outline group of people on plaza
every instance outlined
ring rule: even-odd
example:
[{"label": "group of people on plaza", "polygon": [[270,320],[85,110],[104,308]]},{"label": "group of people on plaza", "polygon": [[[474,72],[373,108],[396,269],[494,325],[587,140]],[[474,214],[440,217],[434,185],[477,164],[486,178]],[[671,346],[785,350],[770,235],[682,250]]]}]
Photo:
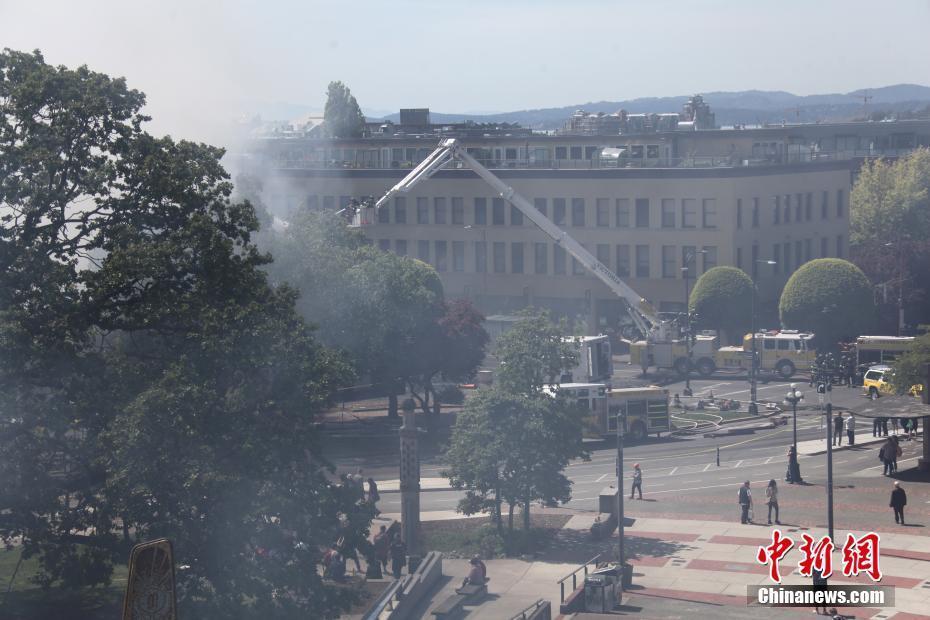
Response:
[{"label": "group of people on plaza", "polygon": [[[890,419],[892,425],[893,434],[897,436],[899,429],[899,418],[895,417],[890,418],[886,417],[877,417],[873,419],[873,437],[889,437],[889,431],[888,427]],[[906,438],[909,441],[916,438],[919,422],[918,417],[900,419],[900,424]]]},{"label": "group of people on plaza", "polygon": [[[347,560],[353,560],[357,574],[361,572],[361,565],[359,559],[359,551],[364,555],[367,565],[366,576],[370,578],[382,578],[382,570],[386,572],[390,561],[391,571],[395,578],[399,578],[403,568],[406,564],[406,546],[399,533],[390,533],[383,524],[379,532],[375,535],[372,542],[365,540],[356,540],[351,528],[345,527],[335,544],[323,553],[324,577],[338,581],[345,579]],[[341,474],[342,485],[355,488],[361,492],[362,502],[370,508],[375,516],[379,514],[377,503],[380,499],[377,483],[370,477],[366,479],[361,468],[354,474]]]},{"label": "group of people on plaza", "polygon": [[842,441],[843,431],[845,430],[847,438],[847,442],[850,446],[855,445],[855,431],[856,423],[855,416],[851,414],[843,418],[842,412],[837,412],[837,414],[833,419],[833,446],[842,446]]},{"label": "group of people on plaza", "polygon": [[822,353],[817,355],[811,374],[810,386],[813,387],[817,377],[829,377],[831,381],[835,380],[840,385],[844,385],[848,387],[862,386],[864,375],[870,364],[856,364],[856,354],[854,346],[850,346],[837,356],[832,353]]},{"label": "group of people on plaza", "polygon": [[[741,508],[741,524],[754,524],[753,505],[753,499],[750,481],[746,480],[738,489],[738,504]],[[778,489],[776,479],[771,479],[765,489],[765,499],[768,510],[767,524],[772,526],[772,517],[773,511],[775,516],[774,524],[781,524],[778,497]],[[895,481],[892,489],[889,505],[893,510],[896,523],[904,525],[904,508],[907,503],[906,493],[899,481]],[[897,446],[896,442],[889,441],[889,445]],[[900,447],[896,453],[900,456]]]},{"label": "group of people on plaza", "polygon": [[[753,523],[754,516],[752,513],[753,502],[750,481],[746,480],[740,487],[738,491],[738,501],[741,511],[741,524],[749,524]],[[773,511],[775,516],[775,524],[781,524],[780,519],[780,513],[778,499],[778,489],[776,479],[771,479],[765,489],[766,504],[768,509],[767,525],[771,525]]]}]

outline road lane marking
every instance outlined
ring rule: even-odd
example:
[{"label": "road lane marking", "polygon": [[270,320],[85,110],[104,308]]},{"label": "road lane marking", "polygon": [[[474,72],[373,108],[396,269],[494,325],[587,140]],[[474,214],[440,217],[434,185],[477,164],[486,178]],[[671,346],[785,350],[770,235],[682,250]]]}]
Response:
[{"label": "road lane marking", "polygon": [[739,460],[734,466],[733,468],[735,469],[740,467],[739,466],[743,463],[743,460]]},{"label": "road lane marking", "polygon": [[768,464],[774,457],[773,455],[773,457],[769,457],[764,463],[764,464]]},{"label": "road lane marking", "polygon": [[666,475],[671,476],[677,471],[678,467],[675,467]]},{"label": "road lane marking", "polygon": [[594,482],[600,482],[607,476],[606,472],[605,474],[603,474]]},{"label": "road lane marking", "polygon": [[[671,493],[709,489],[727,487],[733,486],[730,484],[723,484],[719,485],[713,485],[679,489],[674,489],[651,492],[650,495],[665,493]],[[760,484],[767,483],[769,480],[759,480],[755,481],[751,481],[751,483]]]},{"label": "road lane marking", "polygon": [[705,472],[710,468],[712,464],[710,463],[708,463],[703,470],[703,472]]}]

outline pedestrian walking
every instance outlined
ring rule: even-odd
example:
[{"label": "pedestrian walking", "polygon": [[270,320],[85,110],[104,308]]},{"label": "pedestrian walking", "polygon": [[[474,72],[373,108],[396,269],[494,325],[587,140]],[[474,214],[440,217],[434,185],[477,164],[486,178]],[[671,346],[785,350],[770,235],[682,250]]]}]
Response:
[{"label": "pedestrian walking", "polygon": [[748,524],[752,522],[750,513],[752,502],[752,496],[750,486],[750,481],[746,480],[739,489],[738,494],[738,503],[741,509],[741,524]]},{"label": "pedestrian walking", "polygon": [[768,524],[772,525],[772,514],[773,508],[775,513],[775,523],[780,525],[779,515],[778,494],[777,484],[775,479],[771,479],[766,487],[765,492],[768,509]]},{"label": "pedestrian walking", "polygon": [[872,431],[873,433],[873,437],[877,437],[880,436],[881,420],[880,416],[873,418],[873,427]]},{"label": "pedestrian walking", "polygon": [[[815,591],[825,591],[829,581],[823,577],[823,573],[816,568],[812,568],[812,580]],[[818,604],[815,608],[814,612],[818,615],[827,615],[828,613],[826,605],[824,601],[820,601],[824,604]],[[821,614],[821,608],[823,609]]]},{"label": "pedestrian walking", "polygon": [[889,439],[880,447],[879,457],[883,464],[883,475],[887,476],[893,473],[893,469],[894,455],[896,448],[893,440]]},{"label": "pedestrian walking", "polygon": [[903,418],[901,423],[902,427],[903,433],[907,441],[911,440],[910,432],[910,428],[911,418]]},{"label": "pedestrian walking", "polygon": [[377,509],[376,505],[380,498],[377,485],[373,478],[369,477],[367,481],[368,483],[367,502],[374,511],[376,515],[381,513]]},{"label": "pedestrian walking", "polygon": [[406,564],[406,546],[399,533],[395,533],[394,538],[390,546],[390,551],[392,567],[392,573],[395,579],[399,579],[403,568]]},{"label": "pedestrian walking", "polygon": [[850,414],[845,420],[845,427],[848,441],[848,445],[852,446],[855,445],[855,418],[853,414]]},{"label": "pedestrian walking", "polygon": [[387,566],[389,557],[391,541],[385,525],[380,525],[380,531],[375,536],[373,542],[376,557],[382,566],[383,571],[387,572]]},{"label": "pedestrian walking", "polygon": [[897,417],[893,417],[892,420],[892,425],[894,434],[897,435],[899,430],[899,422]]},{"label": "pedestrian walking", "polygon": [[910,437],[916,440],[918,428],[919,418],[915,417],[910,419]]},{"label": "pedestrian walking", "polygon": [[887,437],[888,437],[889,434],[888,429],[888,418],[886,417],[882,417],[881,420],[881,426],[882,436]]},{"label": "pedestrian walking", "polygon": [[842,413],[838,412],[836,417],[833,422],[834,422],[833,445],[836,446],[842,446],[842,434],[844,426],[844,419]]},{"label": "pedestrian walking", "polygon": [[642,500],[642,472],[639,462],[633,465],[632,483],[630,499],[633,499],[634,493],[638,490],[640,500]]},{"label": "pedestrian walking", "polygon": [[899,481],[895,481],[893,490],[892,491],[889,506],[893,508],[895,518],[895,522],[904,525],[904,508],[907,502],[906,494]]}]

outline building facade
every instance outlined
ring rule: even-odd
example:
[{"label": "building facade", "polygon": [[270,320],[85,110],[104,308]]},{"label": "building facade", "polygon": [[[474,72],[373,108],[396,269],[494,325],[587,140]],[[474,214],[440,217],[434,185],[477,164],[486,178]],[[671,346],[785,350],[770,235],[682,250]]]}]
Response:
[{"label": "building facade", "polygon": [[[663,312],[684,309],[686,284],[715,265],[733,265],[758,281],[762,302],[776,300],[789,275],[802,264],[817,257],[848,257],[850,190],[863,158],[899,155],[930,143],[930,121],[911,121],[896,123],[858,123],[615,135],[512,135],[506,127],[486,135],[461,137],[470,152]],[[526,306],[546,307],[560,315],[583,320],[592,334],[622,322],[621,304],[609,290],[467,168],[452,168],[440,172],[385,207],[364,231],[377,247],[423,260],[436,267],[449,297],[469,297],[487,314],[509,314]],[[449,134],[440,129],[428,134],[397,133],[350,141],[276,138],[256,141],[247,159],[249,171],[263,176],[267,202],[282,217],[295,208],[338,209],[361,197],[380,197]],[[606,148],[618,156],[605,159]]]}]

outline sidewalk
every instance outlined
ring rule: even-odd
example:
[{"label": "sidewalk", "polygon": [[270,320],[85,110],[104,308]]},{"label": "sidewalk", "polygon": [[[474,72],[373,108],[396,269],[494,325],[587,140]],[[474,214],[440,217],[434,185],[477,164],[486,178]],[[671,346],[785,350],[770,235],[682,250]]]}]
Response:
[{"label": "sidewalk", "polygon": [[[653,518],[637,518],[625,528],[625,547],[628,560],[634,567],[633,587],[628,591],[627,614],[656,618],[680,615],[686,609],[692,609],[691,617],[731,617],[729,608],[738,608],[745,618],[747,586],[769,583],[768,568],[754,560],[759,546],[771,544],[771,527],[714,521],[693,521]],[[549,549],[532,562],[515,559],[486,560],[490,580],[487,600],[473,608],[467,608],[470,617],[509,618],[541,598],[551,600],[554,618],[559,614],[560,594],[557,582],[599,551],[615,559],[618,541],[616,532],[611,540],[595,543],[589,539],[588,530],[595,517],[590,512],[573,515]],[[847,608],[847,614],[878,620],[901,620],[930,619],[930,551],[930,537],[891,533],[881,535],[880,563],[884,576],[881,584],[895,587],[895,608]],[[449,578],[420,610],[424,617],[451,594],[468,572],[468,561],[443,559],[443,571]],[[780,527],[796,544],[779,564],[784,584],[810,584],[810,579],[797,574],[802,531],[790,525]],[[811,609],[759,610],[750,615],[776,618],[811,617]],[[868,577],[849,578],[832,576],[831,583],[871,583]],[[841,573],[842,553],[837,550],[834,557],[834,569]],[[803,533],[819,538],[827,532],[805,529]],[[836,530],[836,538],[844,542],[847,531]]]},{"label": "sidewalk", "polygon": [[[870,429],[868,434],[857,432],[855,438],[855,446],[849,446],[845,432],[842,437],[843,441],[842,445],[833,447],[834,452],[838,450],[854,449],[864,446],[873,446],[877,448],[889,437],[873,437]],[[799,456],[813,456],[825,454],[828,450],[828,448],[825,435],[824,438],[798,442],[798,452]],[[918,435],[918,440],[922,440],[923,432],[921,431]],[[904,441],[904,434],[899,434],[900,441]]]},{"label": "sidewalk", "polygon": [[[420,478],[420,491],[451,490],[448,478]],[[400,493],[400,479],[392,479],[390,480],[380,480],[376,481],[379,493]]]}]

